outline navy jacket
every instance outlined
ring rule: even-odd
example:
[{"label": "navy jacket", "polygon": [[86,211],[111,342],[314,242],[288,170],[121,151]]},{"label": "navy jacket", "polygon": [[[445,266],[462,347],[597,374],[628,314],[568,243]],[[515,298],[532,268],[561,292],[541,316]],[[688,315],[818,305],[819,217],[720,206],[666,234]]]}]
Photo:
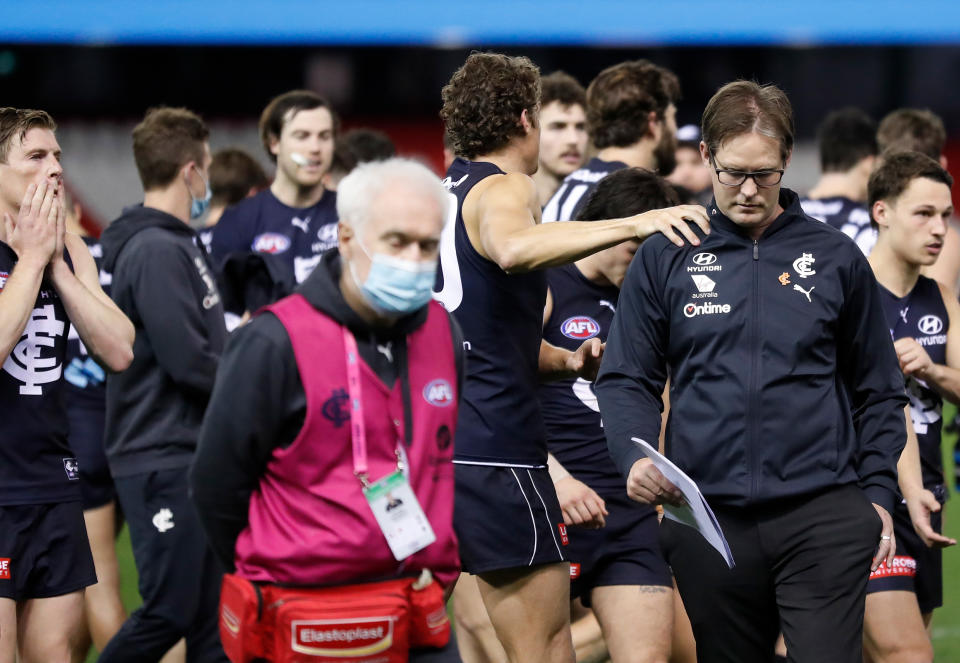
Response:
[{"label": "navy jacket", "polygon": [[626,275],[596,388],[610,452],[624,476],[643,455],[629,439],[634,435],[655,445],[661,423],[661,394],[669,371],[671,407],[665,451],[700,487],[712,504],[745,506],[816,492],[831,486],[858,482],[870,500],[892,512],[896,488],[896,464],[905,441],[903,379],[885,321],[878,286],[863,253],[844,234],[804,214],[795,193],[782,188],[780,202],[785,211],[756,242],[711,204],[711,234],[698,246],[676,247],[660,234],[645,241]]}]

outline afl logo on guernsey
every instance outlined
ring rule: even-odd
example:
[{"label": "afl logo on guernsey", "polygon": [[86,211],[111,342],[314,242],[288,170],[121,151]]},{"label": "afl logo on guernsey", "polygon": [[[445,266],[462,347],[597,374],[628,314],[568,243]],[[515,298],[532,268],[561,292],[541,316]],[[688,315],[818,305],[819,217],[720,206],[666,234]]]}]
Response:
[{"label": "afl logo on guernsey", "polygon": [[450,384],[445,379],[437,379],[428,383],[423,390],[423,396],[426,401],[432,405],[439,407],[445,407],[451,405],[454,401],[454,394]]},{"label": "afl logo on guernsey", "polygon": [[569,338],[580,340],[585,340],[597,336],[600,332],[600,325],[593,319],[586,316],[576,316],[566,319],[562,324],[560,329],[562,334]]},{"label": "afl logo on guernsey", "polygon": [[282,253],[288,249],[291,243],[289,238],[282,234],[269,232],[257,235],[254,239],[251,247],[254,251],[271,254],[277,254]]}]

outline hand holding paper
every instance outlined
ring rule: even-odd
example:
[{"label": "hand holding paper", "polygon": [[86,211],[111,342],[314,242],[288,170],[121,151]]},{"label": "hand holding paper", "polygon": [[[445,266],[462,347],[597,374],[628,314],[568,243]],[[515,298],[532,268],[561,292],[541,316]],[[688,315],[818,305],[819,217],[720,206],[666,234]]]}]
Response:
[{"label": "hand holding paper", "polygon": [[[670,519],[697,529],[704,537],[723,557],[730,569],[735,565],[729,546],[711,509],[694,481],[687,476],[682,470],[661,454],[652,446],[643,440],[633,437],[632,439],[644,452],[662,476],[671,486],[661,483],[664,490],[657,501],[663,503],[664,515]],[[677,500],[677,492],[682,496],[682,500]]]}]

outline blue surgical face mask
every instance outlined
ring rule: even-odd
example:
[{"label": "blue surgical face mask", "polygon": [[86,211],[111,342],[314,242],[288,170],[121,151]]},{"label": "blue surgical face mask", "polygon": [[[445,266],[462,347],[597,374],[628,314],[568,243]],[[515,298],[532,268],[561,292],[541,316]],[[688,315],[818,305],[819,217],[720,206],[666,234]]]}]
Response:
[{"label": "blue surgical face mask", "polygon": [[382,254],[375,254],[371,256],[358,239],[357,244],[371,260],[371,266],[366,280],[361,283],[356,274],[353,262],[350,263],[351,275],[360,288],[367,301],[379,312],[389,315],[402,315],[411,313],[421,308],[430,301],[436,278],[436,261],[412,261]]},{"label": "blue surgical face mask", "polygon": [[206,179],[198,169],[197,171],[204,183],[206,192],[203,198],[195,198],[192,193],[188,183],[188,192],[191,198],[191,204],[190,215],[191,221],[200,217],[209,209],[212,196],[212,192]]}]

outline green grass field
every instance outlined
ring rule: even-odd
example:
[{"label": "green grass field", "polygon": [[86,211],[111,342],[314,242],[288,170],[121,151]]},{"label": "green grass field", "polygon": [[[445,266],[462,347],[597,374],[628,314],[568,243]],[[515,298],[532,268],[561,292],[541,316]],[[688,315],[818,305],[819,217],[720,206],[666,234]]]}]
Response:
[{"label": "green grass field", "polygon": [[[938,661],[960,661],[960,546],[944,551],[944,606],[935,612],[932,627],[932,637]],[[117,547],[121,570],[121,589],[124,603],[129,611],[135,609],[141,602],[136,585],[136,573],[131,550],[128,532],[125,527],[118,540]],[[960,515],[950,515],[953,510],[960,508],[955,494],[952,490],[952,500],[947,504],[946,533],[951,537],[960,539]],[[957,435],[945,435],[943,444],[945,469],[948,477],[953,477],[952,449]],[[944,421],[951,421],[956,409],[950,406],[944,414]],[[92,663],[97,659],[92,652],[87,661]],[[949,482],[952,488],[952,478]]]}]

